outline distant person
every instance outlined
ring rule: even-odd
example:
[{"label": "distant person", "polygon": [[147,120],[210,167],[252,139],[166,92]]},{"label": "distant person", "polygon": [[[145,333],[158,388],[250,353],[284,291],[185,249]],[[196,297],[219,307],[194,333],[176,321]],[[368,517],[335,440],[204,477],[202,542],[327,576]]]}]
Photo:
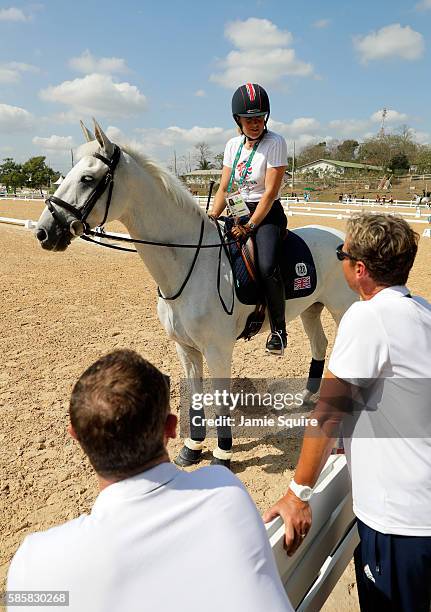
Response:
[{"label": "distant person", "polygon": [[[221,466],[205,467],[190,473],[181,471],[170,462],[166,447],[168,440],[176,436],[177,417],[170,412],[168,378],[135,352],[123,350],[102,357],[83,373],[73,389],[70,404],[70,433],[80,444],[97,474],[100,491],[91,512],[63,525],[26,537],[12,560],[9,570],[7,588],[12,591],[69,591],[68,607],[49,606],[49,610],[79,612],[215,612],[234,610],[239,612],[292,611],[278,574],[264,526],[255,506],[241,482],[227,469]],[[19,606],[20,611],[34,612],[35,606]]]},{"label": "distant person", "polygon": [[343,200],[343,194],[339,194],[338,199],[338,200],[341,204]]}]

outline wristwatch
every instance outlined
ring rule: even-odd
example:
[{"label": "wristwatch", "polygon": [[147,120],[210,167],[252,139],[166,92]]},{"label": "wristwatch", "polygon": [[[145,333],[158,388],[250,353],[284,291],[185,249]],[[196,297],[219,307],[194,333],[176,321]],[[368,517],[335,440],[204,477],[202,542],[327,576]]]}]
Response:
[{"label": "wristwatch", "polygon": [[293,478],[290,483],[289,488],[301,501],[308,502],[313,494],[313,490],[310,486],[301,485],[296,483]]},{"label": "wristwatch", "polygon": [[256,228],[256,224],[250,221],[248,221],[245,226],[249,233],[253,232]]}]

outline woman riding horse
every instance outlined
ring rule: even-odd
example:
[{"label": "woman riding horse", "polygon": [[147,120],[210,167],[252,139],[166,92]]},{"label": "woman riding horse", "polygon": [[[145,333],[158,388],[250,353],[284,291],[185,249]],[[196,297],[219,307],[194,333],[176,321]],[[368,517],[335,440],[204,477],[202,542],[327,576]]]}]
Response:
[{"label": "woman riding horse", "polygon": [[233,117],[242,134],[229,140],[225,148],[221,181],[210,216],[216,220],[226,207],[226,199],[233,200],[231,190],[234,179],[238,186],[241,205],[244,201],[249,212],[245,218],[248,222],[234,226],[231,233],[235,239],[245,239],[254,232],[257,249],[258,269],[267,300],[272,332],[266,344],[266,350],[271,353],[278,354],[282,353],[287,343],[287,337],[285,319],[285,297],[284,286],[278,262],[282,238],[287,226],[287,219],[279,199],[280,188],[287,165],[287,146],[283,137],[266,129],[270,111],[270,104],[267,92],[258,84],[247,83],[236,90],[232,99],[232,111]]}]

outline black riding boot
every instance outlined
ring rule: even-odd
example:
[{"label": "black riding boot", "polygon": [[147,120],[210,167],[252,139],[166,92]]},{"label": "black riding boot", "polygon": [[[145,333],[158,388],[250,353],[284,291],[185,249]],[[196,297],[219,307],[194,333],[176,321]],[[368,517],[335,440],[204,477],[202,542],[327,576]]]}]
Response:
[{"label": "black riding boot", "polygon": [[275,354],[282,354],[287,344],[287,336],[285,320],[285,296],[284,285],[278,265],[273,274],[263,280],[269,313],[271,326],[271,334],[267,342],[266,347],[267,352]]}]

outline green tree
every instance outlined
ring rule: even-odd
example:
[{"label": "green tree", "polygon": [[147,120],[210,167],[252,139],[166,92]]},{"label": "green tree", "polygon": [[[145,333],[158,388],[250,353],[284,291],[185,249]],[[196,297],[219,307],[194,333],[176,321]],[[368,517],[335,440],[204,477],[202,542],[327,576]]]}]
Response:
[{"label": "green tree", "polygon": [[355,152],[359,145],[358,141],[352,139],[348,139],[338,144],[334,152],[335,159],[342,161],[353,161],[355,158]]},{"label": "green tree", "polygon": [[42,196],[43,195],[42,188],[49,186],[51,181],[55,178],[56,174],[51,168],[46,165],[44,156],[37,156],[31,158],[23,164],[22,169],[26,179],[26,183],[32,188],[39,189]]},{"label": "green tree", "polygon": [[391,159],[388,167],[390,168],[393,173],[397,173],[408,172],[410,165],[410,161],[405,153],[398,153],[393,155]]},{"label": "green tree", "polygon": [[415,160],[419,146],[413,139],[412,130],[406,126],[402,126],[398,134],[386,134],[375,136],[364,141],[360,146],[358,150],[358,160],[365,163],[381,166],[387,168],[390,166],[391,160],[395,155],[403,154],[410,160]]},{"label": "green tree", "polygon": [[0,182],[5,185],[8,191],[12,189],[15,196],[17,188],[22,187],[25,183],[25,177],[22,170],[22,166],[18,164],[11,158],[5,158],[0,166]]},{"label": "green tree", "polygon": [[414,163],[417,168],[417,172],[420,174],[426,174],[431,173],[431,146],[423,146],[420,147],[416,156],[414,160]]},{"label": "green tree", "polygon": [[324,158],[328,158],[330,155],[326,142],[320,142],[320,143],[308,146],[304,148],[298,156],[296,160],[296,167]]}]

